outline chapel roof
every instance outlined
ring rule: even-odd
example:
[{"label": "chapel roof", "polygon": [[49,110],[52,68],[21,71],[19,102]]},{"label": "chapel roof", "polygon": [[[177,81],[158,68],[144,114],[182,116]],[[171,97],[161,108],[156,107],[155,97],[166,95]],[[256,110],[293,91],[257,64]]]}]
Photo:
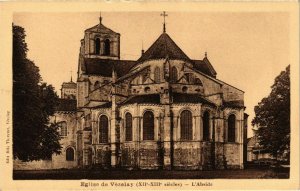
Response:
[{"label": "chapel roof", "polygon": [[155,104],[159,104],[160,102],[160,95],[158,94],[147,94],[143,95],[135,95],[130,97],[124,101],[123,100],[122,105],[128,104],[139,103],[144,103]]},{"label": "chapel roof", "polygon": [[234,100],[232,101],[223,101],[223,105],[224,107],[239,108],[243,108],[244,106],[244,101],[242,100]]},{"label": "chapel roof", "polygon": [[173,93],[173,103],[203,103],[212,105],[216,105],[207,99],[198,94],[194,94],[180,93]]},{"label": "chapel roof", "polygon": [[147,60],[158,59],[166,58],[173,59],[186,60],[190,61],[190,59],[177,45],[171,38],[167,33],[162,33],[159,37],[150,47],[138,60],[137,62],[142,62]]},{"label": "chapel roof", "polygon": [[[172,94],[173,98],[173,103],[203,103],[212,105],[216,105],[215,104],[198,94],[192,94],[178,93],[174,93]],[[122,105],[128,104],[139,103],[159,104],[160,104],[160,95],[158,94],[145,94],[143,95],[135,95],[130,97],[124,101],[123,100]]]},{"label": "chapel roof", "polygon": [[94,109],[103,108],[111,108],[112,106],[112,102],[108,102],[104,103],[100,105],[92,107],[90,107]]}]

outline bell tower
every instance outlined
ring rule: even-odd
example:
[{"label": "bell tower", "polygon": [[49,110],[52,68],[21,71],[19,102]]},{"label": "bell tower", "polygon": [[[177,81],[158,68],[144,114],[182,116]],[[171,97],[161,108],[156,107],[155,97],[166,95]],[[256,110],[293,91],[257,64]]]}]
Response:
[{"label": "bell tower", "polygon": [[120,59],[120,34],[115,32],[112,30],[103,25],[101,16],[100,14],[99,20],[99,24],[95,25],[95,26],[85,30],[84,41],[84,58],[88,58],[112,59],[115,60]]}]

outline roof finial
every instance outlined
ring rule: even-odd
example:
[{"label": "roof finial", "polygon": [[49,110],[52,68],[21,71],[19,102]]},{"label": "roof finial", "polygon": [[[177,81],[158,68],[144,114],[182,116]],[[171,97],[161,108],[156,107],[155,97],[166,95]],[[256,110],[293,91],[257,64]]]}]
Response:
[{"label": "roof finial", "polygon": [[205,58],[207,58],[207,51],[205,51]]},{"label": "roof finial", "polygon": [[71,83],[72,81],[72,70],[70,71],[71,75]]},{"label": "roof finial", "polygon": [[143,43],[143,39],[142,42],[142,47],[141,54],[143,55],[144,54]]},{"label": "roof finial", "polygon": [[164,17],[163,30],[164,34],[166,32],[166,28],[165,17],[168,16],[164,10],[162,14],[161,12],[161,15],[159,15]]},{"label": "roof finial", "polygon": [[101,26],[102,23],[102,19],[101,12],[100,10],[100,15],[99,20]]}]

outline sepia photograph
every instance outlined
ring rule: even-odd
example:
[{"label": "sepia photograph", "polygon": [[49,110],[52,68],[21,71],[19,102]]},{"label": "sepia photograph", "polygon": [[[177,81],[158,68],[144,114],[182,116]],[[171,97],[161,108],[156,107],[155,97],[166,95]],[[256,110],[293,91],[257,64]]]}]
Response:
[{"label": "sepia photograph", "polygon": [[225,11],[173,9],[110,10],[100,7],[91,11],[44,11],[12,11],[10,24],[11,46],[11,110],[1,112],[6,123],[4,141],[6,145],[6,164],[11,166],[11,181],[19,183],[29,181],[76,180],[76,189],[160,189],[213,189],[218,180],[293,180],[295,172],[299,173],[299,156],[292,157],[300,152],[292,149],[291,139],[299,150],[299,130],[291,130],[299,126],[298,117],[291,119],[291,99],[296,100],[294,111],[298,114],[299,91],[294,91],[296,98],[291,95],[291,72],[298,80],[299,67],[295,60],[295,52],[292,48],[294,35],[291,29],[291,11],[265,11],[261,10],[241,11],[230,9]]}]

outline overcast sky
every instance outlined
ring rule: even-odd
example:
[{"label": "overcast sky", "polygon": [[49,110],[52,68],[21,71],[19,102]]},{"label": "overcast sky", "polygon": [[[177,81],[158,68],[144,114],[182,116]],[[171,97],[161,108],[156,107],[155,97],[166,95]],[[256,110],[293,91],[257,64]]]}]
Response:
[{"label": "overcast sky", "polygon": [[[274,78],[289,64],[289,15],[283,12],[239,13],[167,12],[166,24],[167,32],[180,48],[192,59],[203,59],[206,50],[208,58],[217,72],[217,78],[238,88],[245,91],[245,101],[246,111],[249,115],[249,126],[254,114],[253,107],[264,97],[270,93],[270,87],[274,82]],[[88,13],[16,13],[13,18],[14,24],[24,27],[26,32],[26,40],[29,49],[28,56],[40,69],[43,80],[49,84],[53,84],[59,95],[62,82],[70,81],[70,71],[73,71],[73,80],[76,79],[80,41],[84,35],[84,30],[99,23],[99,13],[90,12]],[[163,19],[158,12],[102,12],[103,24],[109,28],[121,34],[121,59],[127,59],[134,60],[138,59],[141,53],[142,43],[146,51],[162,32]]]}]

